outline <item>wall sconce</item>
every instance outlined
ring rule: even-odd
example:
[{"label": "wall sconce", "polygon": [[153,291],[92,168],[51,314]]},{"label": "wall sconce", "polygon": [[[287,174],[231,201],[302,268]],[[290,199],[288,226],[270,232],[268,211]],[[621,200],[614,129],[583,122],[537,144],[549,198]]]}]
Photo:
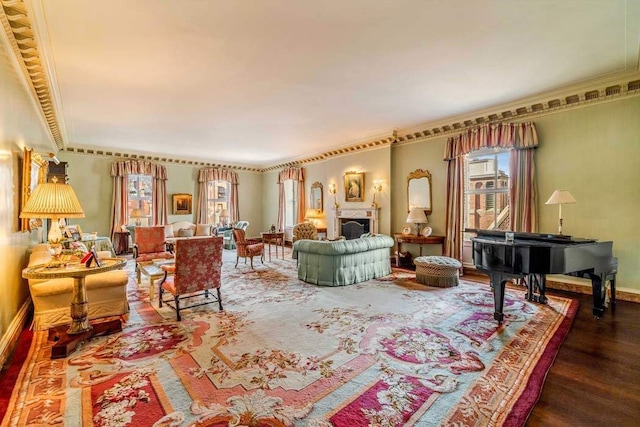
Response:
[{"label": "wall sconce", "polygon": [[337,188],[335,183],[330,183],[328,189],[328,191],[329,193],[334,195],[334,207],[336,210],[339,206],[338,202],[337,204],[337,199],[336,195],[337,191]]},{"label": "wall sconce", "polygon": [[374,180],[373,183],[373,190],[374,188],[372,207],[377,208],[378,206],[376,200],[376,193],[380,193],[382,190],[382,181],[380,180]]}]

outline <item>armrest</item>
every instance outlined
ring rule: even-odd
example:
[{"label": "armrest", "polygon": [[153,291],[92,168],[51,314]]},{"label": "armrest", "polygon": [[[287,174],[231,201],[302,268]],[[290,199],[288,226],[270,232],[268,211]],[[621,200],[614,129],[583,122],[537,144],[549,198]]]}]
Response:
[{"label": "armrest", "polygon": [[165,265],[161,265],[161,269],[166,272],[170,274],[174,274],[175,272],[175,264],[169,264]]}]

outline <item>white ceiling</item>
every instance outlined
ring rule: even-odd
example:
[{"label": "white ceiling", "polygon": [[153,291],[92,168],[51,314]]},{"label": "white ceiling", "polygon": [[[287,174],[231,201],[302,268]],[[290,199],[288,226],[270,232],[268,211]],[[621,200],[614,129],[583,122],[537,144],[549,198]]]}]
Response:
[{"label": "white ceiling", "polygon": [[382,134],[494,106],[605,75],[637,70],[640,41],[640,0],[333,0],[311,1],[287,0],[179,0],[111,0],[107,1],[61,0],[51,1],[31,0],[32,20],[39,35],[41,52],[48,64],[66,146],[112,150],[247,165],[263,166],[319,153]]}]

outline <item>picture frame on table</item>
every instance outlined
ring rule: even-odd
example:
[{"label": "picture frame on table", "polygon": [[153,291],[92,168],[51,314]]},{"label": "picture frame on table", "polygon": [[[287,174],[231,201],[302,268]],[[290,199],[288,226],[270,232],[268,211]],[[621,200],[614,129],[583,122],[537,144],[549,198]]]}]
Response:
[{"label": "picture frame on table", "polygon": [[187,193],[176,193],[178,194],[173,194],[172,198],[173,204],[173,214],[176,215],[188,214],[192,214],[192,195]]},{"label": "picture frame on table", "polygon": [[82,236],[82,231],[79,225],[77,224],[72,224],[65,226],[64,233],[66,237],[75,240],[81,240]]},{"label": "picture frame on table", "polygon": [[344,176],[345,198],[345,202],[364,202],[364,195],[365,191],[364,186],[364,172],[346,172]]}]

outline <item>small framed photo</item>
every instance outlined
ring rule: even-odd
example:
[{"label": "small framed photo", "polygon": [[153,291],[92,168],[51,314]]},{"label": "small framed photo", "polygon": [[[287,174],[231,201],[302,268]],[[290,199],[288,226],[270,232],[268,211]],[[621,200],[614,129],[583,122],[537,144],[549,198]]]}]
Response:
[{"label": "small framed photo", "polygon": [[173,197],[173,214],[175,215],[188,214],[192,214],[192,195],[185,193],[180,193],[176,194],[173,194],[172,199]]},{"label": "small framed photo", "polygon": [[76,224],[72,225],[69,225],[65,226],[65,236],[68,238],[75,240],[81,240],[82,236],[82,232],[80,226]]},{"label": "small framed photo", "polygon": [[345,202],[364,202],[364,173],[360,172],[348,172],[344,174],[345,197]]}]

